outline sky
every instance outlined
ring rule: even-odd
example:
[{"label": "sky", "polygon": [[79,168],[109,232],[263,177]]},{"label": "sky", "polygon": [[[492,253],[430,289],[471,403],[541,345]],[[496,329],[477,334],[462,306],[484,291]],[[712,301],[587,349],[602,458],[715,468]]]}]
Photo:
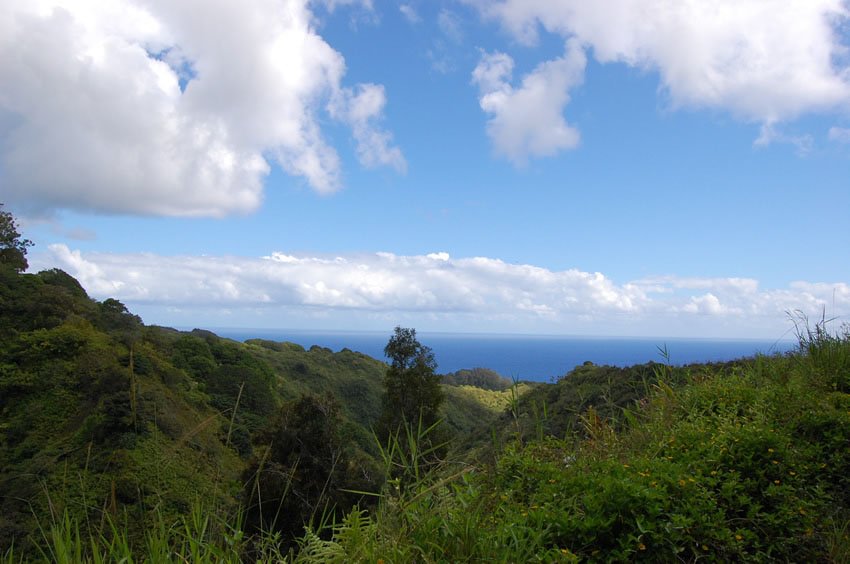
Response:
[{"label": "sky", "polygon": [[850,4],[841,0],[710,0],[675,3],[664,0],[409,0],[181,0],[9,0],[0,5],[0,200],[32,241],[30,271],[58,267],[78,278],[93,298],[117,297],[147,323],[179,327],[389,330],[398,324],[426,331],[717,338],[784,338],[793,333],[795,315],[835,319],[834,327],[850,319]]}]

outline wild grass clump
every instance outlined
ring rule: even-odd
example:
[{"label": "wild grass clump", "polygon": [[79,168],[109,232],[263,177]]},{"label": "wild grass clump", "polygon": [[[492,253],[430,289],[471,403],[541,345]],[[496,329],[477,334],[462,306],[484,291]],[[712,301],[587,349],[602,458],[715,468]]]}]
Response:
[{"label": "wild grass clump", "polygon": [[[430,445],[429,435],[434,429],[405,425],[404,433],[391,439],[382,449],[387,475],[392,476],[381,494],[378,506],[370,516],[358,509],[352,512],[339,524],[334,526],[332,539],[325,542],[312,532],[303,539],[296,562],[479,562],[483,561],[528,562],[540,557],[542,562],[569,561],[565,552],[545,546],[546,530],[537,522],[522,522],[517,515],[493,510],[485,472],[475,466],[443,459],[435,464],[430,448],[419,449],[417,445]],[[511,527],[500,526],[499,521],[509,519]]]},{"label": "wild grass clump", "polygon": [[798,311],[788,315],[793,321],[800,352],[799,358],[804,362],[806,368],[812,372],[812,376],[822,378],[825,385],[831,386],[835,390],[843,392],[850,392],[850,350],[846,345],[850,337],[850,324],[842,324],[836,331],[829,331],[830,324],[835,323],[837,319],[827,319],[824,311],[820,320],[812,326],[804,313]]},{"label": "wild grass clump", "polygon": [[28,551],[12,546],[0,555],[0,563],[7,564],[30,562],[53,562],[63,564],[93,564],[127,562],[195,562],[240,563],[246,561],[249,548],[253,560],[264,562],[284,562],[293,557],[291,553],[281,552],[280,537],[272,533],[264,533],[250,538],[243,532],[241,515],[224,515],[198,501],[190,509],[188,514],[171,521],[160,514],[151,517],[149,526],[139,541],[127,522],[106,515],[99,530],[89,530],[67,511],[45,526],[40,526]]}]

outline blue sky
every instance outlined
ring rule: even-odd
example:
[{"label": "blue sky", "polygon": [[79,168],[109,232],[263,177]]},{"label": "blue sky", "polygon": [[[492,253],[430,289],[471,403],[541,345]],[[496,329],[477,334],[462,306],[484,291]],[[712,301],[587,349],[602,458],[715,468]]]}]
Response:
[{"label": "blue sky", "polygon": [[172,4],[123,0],[112,6],[44,1],[11,3],[0,11],[0,159],[0,200],[20,218],[26,235],[37,244],[30,254],[33,269],[59,267],[78,277],[93,297],[122,299],[148,323],[182,326],[388,329],[399,323],[427,330],[611,335],[779,338],[789,330],[788,310],[846,318],[850,311],[849,245],[850,91],[846,5],[838,0],[794,2],[716,1],[672,8],[662,1],[538,2],[514,0],[424,2],[264,0]]}]

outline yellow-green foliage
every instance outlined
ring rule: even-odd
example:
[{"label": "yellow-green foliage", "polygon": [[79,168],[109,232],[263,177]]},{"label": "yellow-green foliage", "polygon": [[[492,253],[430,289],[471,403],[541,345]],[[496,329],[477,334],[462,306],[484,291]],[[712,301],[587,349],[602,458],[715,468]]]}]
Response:
[{"label": "yellow-green foliage", "polygon": [[459,386],[443,386],[446,399],[445,403],[444,416],[446,424],[455,430],[462,433],[468,433],[481,429],[485,430],[509,407],[513,393],[522,396],[533,387],[525,383],[519,383],[513,390],[494,391],[467,385]]},{"label": "yellow-green foliage", "polygon": [[[509,406],[511,399],[511,390],[494,391],[467,385],[452,387],[454,395],[471,399],[476,403],[487,409],[491,414],[498,414],[506,410]],[[516,387],[516,392],[520,397],[532,388],[528,383],[519,383]]]}]

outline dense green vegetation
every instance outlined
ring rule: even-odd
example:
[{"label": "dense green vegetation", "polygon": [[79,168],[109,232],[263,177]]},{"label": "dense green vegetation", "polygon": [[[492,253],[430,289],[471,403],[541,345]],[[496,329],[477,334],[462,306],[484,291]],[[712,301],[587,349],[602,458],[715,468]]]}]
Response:
[{"label": "dense green vegetation", "polygon": [[[357,512],[337,527],[332,542],[306,539],[315,560],[416,561],[697,561],[847,561],[850,556],[848,501],[850,466],[850,335],[846,329],[833,335],[821,324],[801,335],[801,350],[795,354],[716,366],[696,366],[674,369],[661,365],[625,370],[585,366],[566,376],[558,386],[586,389],[578,403],[599,392],[604,400],[583,410],[557,413],[564,435],[549,435],[544,420],[515,408],[514,421],[529,415],[539,421],[529,436],[520,425],[516,438],[496,454],[495,464],[448,465],[406,493],[388,496],[369,520]],[[619,391],[634,388],[637,400],[626,408],[616,408]],[[557,386],[538,389],[516,405],[533,405],[535,394],[557,394]],[[630,385],[620,387],[618,379],[636,371]],[[550,424],[557,410],[547,409]]]},{"label": "dense green vegetation", "polygon": [[[10,213],[0,209],[0,264],[0,268],[4,267],[11,268],[18,272],[26,270],[28,266],[26,255],[28,247],[32,246],[32,242],[26,239],[21,238],[15,218]],[[4,205],[0,202],[0,208]]]},{"label": "dense green vegetation", "polygon": [[[437,377],[428,351],[409,330],[398,329],[388,345],[391,366],[358,353],[260,340],[237,343],[200,330],[185,332],[145,325],[117,300],[92,301],[74,278],[59,270],[22,275],[20,261],[0,266],[0,562],[211,561],[390,562],[721,561],[849,561],[850,548],[850,329],[799,320],[800,348],[793,354],[717,364],[676,367],[654,363],[624,368],[584,364],[552,384],[510,383],[483,368]],[[401,416],[395,421],[386,412],[393,407]]]},{"label": "dense green vegetation", "polygon": [[[103,533],[108,522],[127,530],[127,545],[137,551],[154,523],[172,523],[190,514],[191,508],[202,501],[206,512],[230,519],[239,514],[245,537],[259,528],[276,531],[285,547],[311,520],[335,514],[358,503],[365,508],[377,498],[345,491],[380,492],[385,476],[373,432],[380,414],[387,365],[360,353],[255,340],[240,344],[201,330],[189,332],[146,326],[118,300],[92,301],[76,280],[59,269],[22,275],[25,246],[15,263],[0,266],[0,554],[14,546],[18,554],[30,554],[49,527],[67,517],[86,535]],[[457,434],[498,415],[498,402],[478,406],[475,394],[458,389],[439,410]],[[271,475],[286,475],[279,491],[260,502],[256,495],[275,489]],[[286,518],[269,521],[264,514],[273,498]],[[476,418],[452,415],[467,413],[472,406]]]}]

